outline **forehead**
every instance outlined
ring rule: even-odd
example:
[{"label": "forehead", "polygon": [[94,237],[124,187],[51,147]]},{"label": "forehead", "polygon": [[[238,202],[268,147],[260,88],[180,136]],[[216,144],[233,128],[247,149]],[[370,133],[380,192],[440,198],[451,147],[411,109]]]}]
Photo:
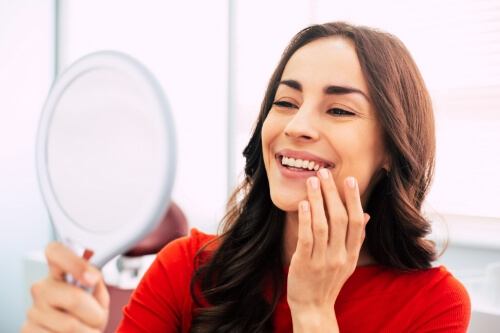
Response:
[{"label": "forehead", "polygon": [[305,88],[310,87],[321,87],[329,85],[336,85],[356,87],[368,94],[368,89],[356,52],[354,44],[351,40],[340,37],[328,37],[318,39],[303,46],[294,53],[286,65],[282,76],[282,80],[291,79],[299,81]]}]

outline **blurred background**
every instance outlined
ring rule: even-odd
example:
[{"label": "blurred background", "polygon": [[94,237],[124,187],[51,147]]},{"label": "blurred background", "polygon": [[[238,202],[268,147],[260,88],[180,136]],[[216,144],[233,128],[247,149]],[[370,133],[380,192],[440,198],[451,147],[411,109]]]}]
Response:
[{"label": "blurred background", "polygon": [[426,213],[435,225],[434,238],[439,242],[447,238],[449,242],[447,252],[439,259],[470,288],[476,309],[480,308],[480,294],[488,292],[480,285],[489,264],[500,260],[500,88],[500,2],[496,0],[387,1],[281,0],[264,1],[218,0],[155,1],[151,0],[0,0],[0,264],[0,332],[18,332],[28,304],[23,261],[27,253],[41,250],[53,237],[48,216],[38,188],[35,166],[35,138],[41,109],[54,78],[68,65],[87,53],[103,49],[123,51],[140,60],[156,75],[163,87],[173,111],[178,139],[178,169],[172,197],[186,214],[189,225],[208,233],[216,232],[228,195],[242,175],[244,161],[241,153],[248,139],[258,112],[267,82],[284,48],[295,33],[310,24],[338,20],[381,28],[396,35],[406,44],[420,68],[433,97],[437,126],[437,162],[435,180],[425,207]]}]

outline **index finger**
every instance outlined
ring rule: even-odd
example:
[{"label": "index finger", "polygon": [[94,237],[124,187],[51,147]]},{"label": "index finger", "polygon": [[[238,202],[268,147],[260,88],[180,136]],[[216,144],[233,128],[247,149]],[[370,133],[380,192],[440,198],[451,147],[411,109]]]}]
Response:
[{"label": "index finger", "polygon": [[92,268],[85,258],[80,257],[65,245],[59,242],[50,242],[45,249],[45,254],[47,261],[50,275],[57,280],[64,280],[67,273],[70,274],[82,284],[88,287],[92,287],[99,281],[99,276]]}]

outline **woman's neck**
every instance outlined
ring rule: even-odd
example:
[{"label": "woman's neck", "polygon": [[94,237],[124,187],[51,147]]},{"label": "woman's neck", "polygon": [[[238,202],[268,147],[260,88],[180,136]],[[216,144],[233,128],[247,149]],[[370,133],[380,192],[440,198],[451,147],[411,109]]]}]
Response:
[{"label": "woman's neck", "polygon": [[[284,246],[283,252],[284,258],[283,258],[285,265],[289,265],[293,254],[294,254],[296,247],[298,235],[298,216],[297,212],[292,212],[294,213],[287,212],[285,217],[284,234],[283,246]],[[360,251],[357,266],[364,266],[374,264],[376,263],[366,248],[365,243],[364,243]]]}]

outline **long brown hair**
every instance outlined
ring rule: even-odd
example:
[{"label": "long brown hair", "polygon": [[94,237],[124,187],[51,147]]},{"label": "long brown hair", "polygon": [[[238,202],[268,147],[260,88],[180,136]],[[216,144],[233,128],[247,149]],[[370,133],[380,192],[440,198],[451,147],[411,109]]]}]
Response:
[{"label": "long brown hair", "polygon": [[[227,213],[223,220],[223,232],[219,239],[220,245],[207,261],[199,263],[191,282],[191,294],[197,305],[192,325],[192,332],[272,332],[272,315],[282,293],[284,278],[282,258],[284,212],[277,208],[271,201],[268,181],[263,162],[261,136],[262,125],[271,107],[284,69],[289,59],[299,48],[319,38],[338,36],[353,41],[378,119],[383,130],[384,140],[391,162],[389,170],[381,171],[382,175],[368,199],[365,210],[372,217],[366,228],[366,242],[369,253],[381,265],[401,270],[415,270],[429,268],[435,257],[435,245],[423,238],[430,232],[430,223],[421,215],[421,207],[433,177],[435,148],[434,120],[430,97],[417,67],[408,51],[399,39],[390,34],[365,27],[336,22],[308,27],[301,31],[291,40],[270,80],[252,136],[243,153],[246,159],[245,178],[230,198]],[[210,306],[201,306],[200,294]]]}]

